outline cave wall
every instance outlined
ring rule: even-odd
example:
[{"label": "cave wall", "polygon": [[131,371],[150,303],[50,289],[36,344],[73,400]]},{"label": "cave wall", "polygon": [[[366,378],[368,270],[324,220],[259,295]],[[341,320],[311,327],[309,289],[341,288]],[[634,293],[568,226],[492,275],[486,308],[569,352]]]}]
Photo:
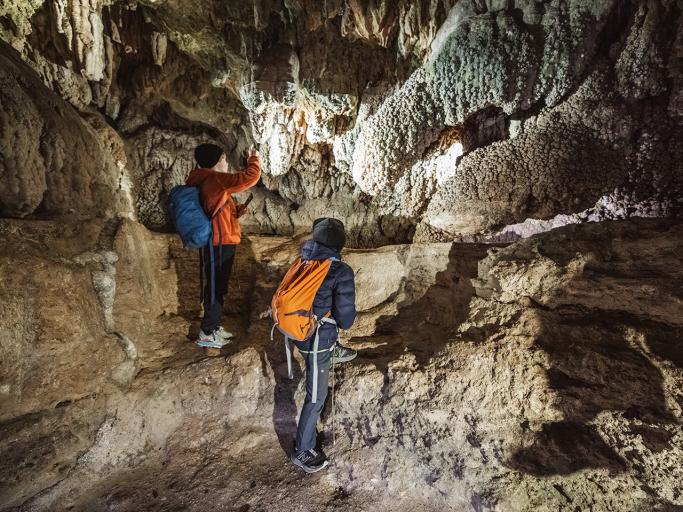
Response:
[{"label": "cave wall", "polygon": [[[359,320],[343,337],[361,352],[353,364],[337,368],[334,420],[330,404],[323,414],[325,448],[335,460],[322,478],[308,477],[305,487],[286,459],[304,393],[303,360],[295,353],[294,380],[289,380],[282,342],[269,340],[270,321],[260,318],[302,239],[254,235],[240,248],[237,278],[228,296],[229,309],[243,307],[230,321],[239,342],[211,358],[191,343],[191,326],[197,324],[196,254],[183,250],[176,236],[156,233],[129,219],[115,224],[97,219],[83,225],[58,221],[0,220],[0,280],[0,351],[0,509],[16,511],[244,508],[321,510],[339,508],[366,510],[475,511],[675,510],[682,505],[683,395],[681,223],[646,219],[568,226],[502,247],[487,244],[429,243],[345,251],[344,258],[356,269]],[[21,254],[24,272],[17,276],[17,254]]]},{"label": "cave wall", "polygon": [[[5,3],[0,7],[1,35],[48,86],[74,108],[66,115],[85,132],[95,132],[97,140],[78,134],[84,145],[63,152],[77,159],[97,146],[114,155],[76,163],[130,204],[94,199],[96,213],[133,215],[151,229],[170,229],[165,207],[167,193],[192,167],[192,150],[199,141],[213,140],[223,145],[238,166],[248,144],[256,141],[264,158],[264,175],[244,226],[250,232],[292,234],[306,229],[315,217],[328,213],[346,220],[352,245],[364,246],[403,241],[512,237],[564,223],[633,216],[666,216],[677,211],[681,194],[682,76],[683,41],[680,5],[675,1],[613,2],[430,0],[368,3],[345,1],[178,2],[52,0]],[[3,215],[60,215],[71,208],[49,198],[64,187],[60,158],[38,157],[37,126],[46,121],[34,120],[16,148],[29,173],[7,164],[3,169]],[[48,119],[52,115],[32,99],[38,104],[32,118]],[[41,176],[45,166],[57,169],[52,182]],[[4,47],[5,59],[17,60],[10,48]],[[11,103],[8,97],[4,114],[12,119]]]},{"label": "cave wall", "polygon": [[107,125],[88,124],[58,95],[47,89],[31,69],[4,43],[0,42],[0,122],[2,126],[0,130],[0,216],[22,217],[36,212],[57,215],[76,213],[84,217],[102,215],[129,215],[133,213],[132,199],[125,189],[126,176],[124,166],[123,145],[115,131]]},{"label": "cave wall", "polygon": [[[287,381],[281,347],[268,341],[269,324],[259,317],[302,238],[244,237],[228,307],[241,345],[215,360],[189,345],[197,319],[196,262],[167,231],[166,194],[191,169],[193,146],[208,139],[224,145],[236,166],[249,143],[258,143],[265,172],[243,227],[250,233],[291,235],[308,229],[313,218],[331,214],[346,221],[351,246],[364,247],[399,242],[430,242],[347,252],[344,256],[357,272],[360,318],[346,335],[364,354],[342,377],[336,429],[341,445],[333,475],[318,488],[317,508],[376,506],[378,491],[388,498],[386,509],[537,509],[670,510],[683,506],[679,460],[683,452],[681,376],[680,225],[637,221],[566,227],[487,254],[488,245],[451,243],[455,240],[507,240],[567,224],[637,216],[671,217],[680,208],[683,147],[682,5],[674,0],[619,1],[427,0],[418,1],[264,0],[237,2],[171,0],[0,0],[0,217],[0,267],[0,508],[23,510],[142,509],[204,504],[198,492],[227,507],[293,506],[306,497],[281,460],[304,387]],[[263,492],[245,493],[240,482],[248,482]]]}]

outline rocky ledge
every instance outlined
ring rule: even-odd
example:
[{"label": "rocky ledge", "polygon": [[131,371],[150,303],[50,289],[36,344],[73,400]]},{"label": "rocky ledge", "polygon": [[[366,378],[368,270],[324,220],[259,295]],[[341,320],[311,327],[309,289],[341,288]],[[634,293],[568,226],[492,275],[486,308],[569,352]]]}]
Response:
[{"label": "rocky ledge", "polygon": [[239,341],[218,357],[207,357],[189,341],[197,327],[196,259],[168,235],[153,234],[134,221],[78,223],[2,220],[0,251],[0,326],[1,338],[0,508],[4,510],[288,510],[676,510],[683,506],[683,261],[683,228],[679,222],[635,220],[565,227],[503,247],[461,243],[423,244],[348,251],[344,256],[357,272],[360,316],[356,326],[344,334],[345,341],[361,351],[357,361],[335,369],[334,406],[330,399],[321,424],[321,442],[334,462],[326,472],[306,478],[287,463],[298,403],[302,400],[302,373],[297,363],[294,381],[287,380],[282,345],[269,339],[269,322],[258,318],[300,241],[273,237],[251,237],[241,248],[227,314]]}]

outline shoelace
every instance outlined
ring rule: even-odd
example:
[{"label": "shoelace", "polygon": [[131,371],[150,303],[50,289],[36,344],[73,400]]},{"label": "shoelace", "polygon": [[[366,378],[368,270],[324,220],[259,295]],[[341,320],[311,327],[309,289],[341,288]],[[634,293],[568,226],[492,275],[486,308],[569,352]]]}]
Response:
[{"label": "shoelace", "polygon": [[311,449],[303,453],[299,456],[299,458],[303,463],[307,463],[317,458],[320,455],[313,449]]}]

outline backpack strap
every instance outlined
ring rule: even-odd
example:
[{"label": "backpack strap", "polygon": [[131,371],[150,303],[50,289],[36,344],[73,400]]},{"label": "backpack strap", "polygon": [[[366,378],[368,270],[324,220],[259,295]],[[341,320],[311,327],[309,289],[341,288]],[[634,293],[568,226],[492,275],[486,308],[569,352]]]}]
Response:
[{"label": "backpack strap", "polygon": [[[312,403],[317,403],[318,377],[318,362],[317,357],[319,353],[333,350],[334,346],[323,350],[319,350],[319,331],[321,326],[326,323],[337,326],[336,321],[332,318],[327,316],[317,320],[317,324],[313,346],[313,350],[309,351],[299,350],[304,354],[312,354],[313,358],[313,371],[312,394]],[[293,379],[293,374],[292,355],[290,338],[286,335],[284,335],[285,349],[289,380]],[[275,328],[275,324],[271,330],[271,340]]]},{"label": "backpack strap", "polygon": [[[301,353],[313,355],[313,372],[312,395],[312,403],[317,403],[318,375],[318,362],[317,357],[319,353],[333,350],[334,346],[330,348],[319,351],[319,331],[323,324],[337,325],[336,321],[331,316],[331,312],[329,312],[319,320],[316,316],[316,328],[312,351],[306,351],[300,350]],[[293,379],[291,344],[290,339],[285,333],[284,337],[288,371],[288,375],[289,379]],[[341,261],[335,257],[329,258],[330,262],[330,270],[334,262]],[[271,341],[273,338],[273,332],[278,323],[275,323],[271,330]],[[277,317],[271,310],[271,315],[275,320]]]},{"label": "backpack strap", "polygon": [[200,293],[200,304],[202,304],[204,300],[204,268],[203,253],[203,249],[199,249],[199,271]]},{"label": "backpack strap", "polygon": [[[313,372],[312,395],[312,403],[317,403],[318,378],[318,362],[317,358],[319,351],[319,331],[322,325],[326,323],[336,325],[336,321],[330,316],[324,316],[321,318],[316,320],[317,324],[313,346],[312,356],[313,354]],[[330,271],[332,267],[332,264],[336,261],[341,261],[337,258],[331,256],[330,261]]]},{"label": "backpack strap", "polygon": [[316,329],[316,331],[313,348],[313,372],[312,395],[312,403],[316,404],[317,400],[318,378],[318,363],[317,359],[319,342],[319,325]]},{"label": "backpack strap", "polygon": [[338,258],[334,257],[329,257],[330,263],[330,267],[328,275],[331,274],[335,273],[340,268],[342,260]]},{"label": "backpack strap", "polygon": [[318,320],[318,325],[316,331],[313,347],[313,372],[312,399],[312,403],[317,403],[318,376],[318,363],[317,356],[319,352],[319,331],[321,326],[325,323],[332,324],[336,326],[336,322],[333,318],[325,316]]},{"label": "backpack strap", "polygon": [[215,211],[211,217],[212,222],[218,215],[226,205],[229,200],[230,200],[231,196],[229,193],[228,196],[226,199],[219,208],[215,210]]},{"label": "backpack strap", "polygon": [[219,242],[219,256],[218,265],[221,265],[222,263],[222,231],[219,226],[218,232]]},{"label": "backpack strap", "polygon": [[[211,243],[213,246],[213,226],[214,222],[225,206],[228,202],[232,196],[229,193],[228,196],[220,207],[215,211],[211,217]],[[218,243],[219,247],[218,251],[220,254],[220,259],[222,259],[223,253],[223,248],[221,247],[223,244],[223,231],[221,228],[221,222],[215,222],[218,226]]]},{"label": "backpack strap", "polygon": [[[214,223],[216,222],[216,218],[225,206],[231,196],[229,194],[228,197],[222,205],[215,212],[211,217],[212,233],[208,245],[210,253],[211,267],[210,281],[211,291],[211,307],[215,302],[215,277],[216,273],[215,266],[213,244],[213,235]],[[219,265],[222,261],[222,232],[219,225],[218,227],[219,245]]]},{"label": "backpack strap", "polygon": [[293,379],[292,358],[290,339],[286,334],[285,337],[285,349],[287,362],[288,372],[288,377],[291,381]]},{"label": "backpack strap", "polygon": [[210,261],[211,265],[210,279],[211,301],[210,305],[212,306],[215,302],[215,271],[214,250],[212,240],[211,240],[208,246],[209,246]]}]

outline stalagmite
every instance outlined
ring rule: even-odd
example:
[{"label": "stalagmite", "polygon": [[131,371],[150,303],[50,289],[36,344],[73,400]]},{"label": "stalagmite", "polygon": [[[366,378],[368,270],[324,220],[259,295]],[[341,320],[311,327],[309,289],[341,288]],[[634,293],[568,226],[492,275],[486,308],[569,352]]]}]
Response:
[{"label": "stalagmite", "polygon": [[163,66],[165,61],[166,57],[167,46],[168,42],[166,34],[155,32],[152,36],[152,51],[154,62],[157,66]]}]

